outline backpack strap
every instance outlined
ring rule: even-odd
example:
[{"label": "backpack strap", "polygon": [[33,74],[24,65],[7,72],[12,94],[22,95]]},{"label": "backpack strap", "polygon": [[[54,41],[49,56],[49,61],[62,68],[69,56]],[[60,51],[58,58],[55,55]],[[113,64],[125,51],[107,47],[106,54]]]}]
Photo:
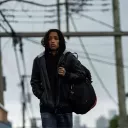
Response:
[{"label": "backpack strap", "polygon": [[[64,53],[64,57],[62,62],[61,63],[62,66],[65,66],[67,59],[68,55],[72,52],[69,51],[67,51]],[[78,60],[78,55],[75,51],[74,53],[71,53],[75,55]]]},{"label": "backpack strap", "polygon": [[76,56],[77,60],[78,58],[78,54],[75,52],[71,54],[77,55]]},{"label": "backpack strap", "polygon": [[64,57],[61,63],[61,66],[65,67],[68,55],[72,52],[66,52],[64,55]]}]

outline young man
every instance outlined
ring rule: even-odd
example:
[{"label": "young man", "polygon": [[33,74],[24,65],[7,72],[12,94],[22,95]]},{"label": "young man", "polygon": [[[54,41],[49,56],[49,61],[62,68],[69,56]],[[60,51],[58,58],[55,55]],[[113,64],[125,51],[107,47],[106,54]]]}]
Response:
[{"label": "young man", "polygon": [[70,103],[68,99],[69,89],[70,91],[70,86],[69,86],[72,82],[80,82],[78,81],[85,78],[85,72],[82,70],[80,61],[71,53],[68,54],[66,63],[64,64],[62,63],[64,58],[66,46],[64,37],[61,31],[60,31],[56,29],[50,29],[46,34],[44,38],[41,42],[45,49],[44,53],[43,53],[39,55],[34,59],[32,72],[31,81],[32,90],[34,94],[40,101],[40,110],[43,128],[72,128],[73,123],[72,120],[72,110],[70,106]]}]

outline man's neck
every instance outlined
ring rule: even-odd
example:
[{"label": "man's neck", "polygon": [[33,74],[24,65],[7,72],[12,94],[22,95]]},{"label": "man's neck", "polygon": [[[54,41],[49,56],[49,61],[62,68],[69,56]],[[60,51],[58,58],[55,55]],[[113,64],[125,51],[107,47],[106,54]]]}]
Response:
[{"label": "man's neck", "polygon": [[55,56],[57,53],[57,51],[52,51],[52,55]]}]

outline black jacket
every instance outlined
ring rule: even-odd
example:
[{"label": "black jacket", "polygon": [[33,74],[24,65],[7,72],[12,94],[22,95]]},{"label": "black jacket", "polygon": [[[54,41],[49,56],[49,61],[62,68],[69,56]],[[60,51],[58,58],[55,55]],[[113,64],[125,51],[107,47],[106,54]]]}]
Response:
[{"label": "black jacket", "polygon": [[[54,112],[59,109],[61,110],[61,113],[72,112],[71,107],[70,109],[70,104],[68,101],[68,93],[70,88],[69,83],[71,83],[76,81],[77,82],[82,79],[84,79],[86,74],[84,70],[82,70],[82,67],[80,61],[71,53],[68,55],[66,64],[65,65],[66,73],[64,77],[58,75],[58,83],[57,85],[58,87],[56,91],[57,93],[57,98],[55,104],[54,102],[51,93],[52,92],[51,90],[50,83],[48,77],[48,73],[47,73],[45,60],[44,53],[42,53],[34,59],[32,72],[31,79],[30,83],[31,81],[32,90],[35,96],[39,99],[40,99],[40,112]],[[60,58],[58,63],[58,67],[61,66],[66,51],[64,51]]]}]

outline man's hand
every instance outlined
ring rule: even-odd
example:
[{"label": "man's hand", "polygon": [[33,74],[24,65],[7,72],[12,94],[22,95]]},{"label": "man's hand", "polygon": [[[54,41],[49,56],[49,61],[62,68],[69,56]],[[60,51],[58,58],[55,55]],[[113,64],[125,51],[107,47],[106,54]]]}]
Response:
[{"label": "man's hand", "polygon": [[65,76],[66,72],[65,68],[61,67],[59,67],[58,70],[58,74],[62,76]]}]

